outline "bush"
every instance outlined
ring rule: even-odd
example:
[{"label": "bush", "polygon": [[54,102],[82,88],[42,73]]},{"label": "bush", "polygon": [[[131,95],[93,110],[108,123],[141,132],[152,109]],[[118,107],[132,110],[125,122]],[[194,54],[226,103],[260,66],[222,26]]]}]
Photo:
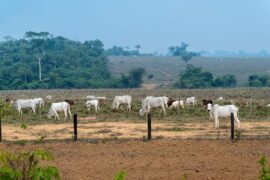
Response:
[{"label": "bush", "polygon": [[33,150],[35,151],[28,152],[16,153],[4,151],[0,152],[0,179],[11,180],[43,180],[60,179],[59,172],[58,168],[53,166],[40,166],[39,164],[40,160],[52,160],[53,158],[48,152],[41,150]]},{"label": "bush", "polygon": [[260,159],[259,161],[258,161],[261,166],[259,174],[259,179],[264,180],[270,180],[270,168],[266,166],[266,158],[264,154]]}]

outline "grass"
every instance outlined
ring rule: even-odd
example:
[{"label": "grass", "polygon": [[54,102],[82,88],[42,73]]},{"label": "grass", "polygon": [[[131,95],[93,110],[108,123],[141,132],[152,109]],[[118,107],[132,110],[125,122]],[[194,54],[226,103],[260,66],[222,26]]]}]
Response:
[{"label": "grass", "polygon": [[[264,106],[270,102],[270,90],[267,88],[236,88],[232,89],[206,89],[184,90],[179,90],[159,89],[155,90],[135,89],[102,89],[62,90],[44,90],[0,91],[0,97],[4,98],[7,95],[14,98],[12,99],[41,97],[45,98],[49,93],[53,98],[52,102],[57,102],[62,101],[67,98],[74,100],[76,104],[71,108],[72,113],[78,113],[78,117],[97,117],[93,120],[79,120],[79,124],[98,122],[117,122],[126,121],[136,123],[146,122],[146,117],[139,117],[139,110],[141,106],[141,100],[146,96],[150,95],[157,96],[161,96],[165,95],[169,97],[185,99],[186,97],[195,96],[200,100],[203,99],[212,99],[215,101],[219,96],[223,96],[225,99],[224,103],[219,104],[229,104],[232,100],[240,109],[240,121],[261,121],[270,120],[270,109]],[[177,109],[167,109],[167,116],[159,118],[159,109],[153,109],[152,114],[153,121],[182,123],[189,122],[204,122],[209,121],[209,115],[205,108],[201,105],[194,107],[186,107],[180,110],[179,115]],[[38,109],[36,115],[35,115],[28,110],[24,111],[23,116],[18,116],[18,114],[14,114],[5,119],[3,123],[10,123],[20,126],[23,124],[27,125],[53,123],[53,124],[66,123],[72,123],[71,118],[64,122],[63,113],[59,113],[60,117],[60,121],[53,119],[47,119],[47,114],[50,106],[50,102],[46,102],[45,107],[41,109],[41,115]],[[111,105],[115,95],[123,95],[125,94],[129,94],[133,96],[132,108],[132,112],[126,112],[125,107],[116,111],[111,111]],[[85,101],[82,97],[87,95],[107,96],[107,100],[100,104],[100,111],[97,113],[87,112],[85,105]],[[248,101],[249,97],[253,97],[251,113],[250,112],[250,107],[240,103],[242,101]]]},{"label": "grass", "polygon": [[[178,80],[179,72],[183,72],[186,65],[183,60],[178,57],[151,57],[147,56],[139,57],[115,57],[110,57],[110,68],[113,75],[118,76],[122,73],[127,73],[131,69],[135,67],[142,67],[146,69],[147,74],[144,79],[146,83],[154,83],[163,85],[167,86],[166,85],[175,81]],[[248,79],[248,76],[252,74],[265,74],[270,75],[270,63],[269,58],[248,58],[250,59],[242,58],[212,58],[201,57],[192,59],[189,63],[203,68],[205,70],[211,72],[214,76],[218,76],[228,74],[232,74],[236,76],[239,85],[242,86],[246,84]],[[154,78],[150,80],[146,77],[151,74],[154,74]]]}]

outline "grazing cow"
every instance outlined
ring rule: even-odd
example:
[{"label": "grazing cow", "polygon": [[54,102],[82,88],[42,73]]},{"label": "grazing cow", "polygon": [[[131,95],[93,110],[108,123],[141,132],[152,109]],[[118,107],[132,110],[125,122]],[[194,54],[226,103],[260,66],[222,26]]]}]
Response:
[{"label": "grazing cow", "polygon": [[164,98],[160,97],[148,97],[144,99],[142,103],[142,107],[139,112],[142,117],[145,113],[149,113],[151,109],[152,108],[156,107],[160,107],[160,109],[161,107],[160,112],[162,108],[164,115],[166,115],[165,105]]},{"label": "grazing cow", "polygon": [[177,100],[179,101],[174,101],[170,107],[170,109],[175,108],[176,108],[180,105],[184,110],[184,101],[182,100]]},{"label": "grazing cow", "polygon": [[232,112],[234,115],[234,119],[236,123],[237,121],[238,127],[239,129],[240,127],[240,121],[238,117],[239,108],[234,105],[229,105],[221,106],[217,104],[214,105],[210,103],[207,106],[207,110],[209,111],[211,119],[212,118],[214,118],[215,124],[215,128],[219,128],[219,117],[223,118],[230,117]]},{"label": "grazing cow", "polygon": [[40,109],[43,105],[44,108],[44,102],[43,98],[35,98],[33,99],[37,106],[38,105]]},{"label": "grazing cow", "polygon": [[197,101],[196,97],[192,96],[194,97],[190,97],[186,99],[186,105],[188,106],[193,105],[193,106],[197,105]]},{"label": "grazing cow", "polygon": [[167,104],[169,108],[172,104],[172,103],[176,101],[175,99],[169,98],[168,103]]},{"label": "grazing cow", "polygon": [[74,101],[69,99],[65,99],[64,101],[68,103],[70,104],[68,105],[72,105],[70,106],[75,105],[75,102]]},{"label": "grazing cow", "polygon": [[34,114],[35,114],[36,104],[36,102],[32,99],[19,99],[15,101],[14,105],[15,109],[17,109],[19,113],[19,115],[22,115],[22,109],[29,108],[31,108]]},{"label": "grazing cow", "polygon": [[122,96],[115,96],[114,100],[112,104],[112,109],[118,109],[119,107],[119,105],[123,104],[127,104],[127,111],[131,111],[131,105],[132,97],[129,95],[124,95]]},{"label": "grazing cow", "polygon": [[70,112],[70,107],[69,103],[65,102],[60,102],[56,103],[52,103],[48,113],[48,118],[52,118],[52,116],[54,116],[56,120],[56,117],[58,121],[59,119],[59,117],[57,112],[59,112],[64,111],[65,119],[64,117],[65,121],[68,117],[68,114],[71,118],[72,117],[71,110]]},{"label": "grazing cow", "polygon": [[213,101],[211,100],[206,100],[204,99],[202,100],[203,106],[207,106],[209,103],[212,104],[213,104]]},{"label": "grazing cow", "polygon": [[51,101],[52,100],[52,96],[51,95],[47,95],[46,98],[47,101]]},{"label": "grazing cow", "polygon": [[99,108],[99,101],[97,100],[88,100],[86,103],[87,110],[90,111],[91,106],[94,106],[95,108],[95,112],[97,112]]}]

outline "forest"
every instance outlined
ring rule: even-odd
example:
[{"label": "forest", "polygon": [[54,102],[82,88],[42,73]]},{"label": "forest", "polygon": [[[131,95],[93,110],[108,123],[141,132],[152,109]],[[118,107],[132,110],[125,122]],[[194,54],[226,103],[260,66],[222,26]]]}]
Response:
[{"label": "forest", "polygon": [[13,89],[44,89],[63,88],[67,89],[74,88],[118,88],[139,87],[142,82],[142,77],[145,71],[141,68],[134,68],[127,74],[122,74],[121,78],[115,78],[111,76],[108,67],[108,59],[104,52],[104,44],[99,40],[92,40],[81,42],[71,40],[61,36],[54,37],[53,35],[47,32],[37,32],[27,31],[22,39],[15,39],[9,36],[4,37],[5,41],[0,42],[0,90]]}]

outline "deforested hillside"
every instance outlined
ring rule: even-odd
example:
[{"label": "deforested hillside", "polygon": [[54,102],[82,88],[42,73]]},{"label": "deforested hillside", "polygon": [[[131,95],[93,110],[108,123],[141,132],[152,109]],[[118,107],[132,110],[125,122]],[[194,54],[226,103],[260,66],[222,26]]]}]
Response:
[{"label": "deforested hillside", "polygon": [[[154,84],[169,84],[174,82],[179,79],[179,73],[184,71],[187,64],[179,57],[162,57],[150,56],[138,57],[116,56],[109,57],[110,62],[109,66],[112,74],[118,77],[121,73],[125,73],[131,69],[135,67],[144,67],[147,74],[144,78],[145,83]],[[253,74],[264,75],[270,75],[270,58],[213,58],[197,57],[188,62],[194,66],[201,67],[207,71],[211,72],[215,76],[219,76],[227,74],[231,74],[236,76],[237,80],[237,86],[243,86],[247,85],[248,80],[248,76]]]}]

